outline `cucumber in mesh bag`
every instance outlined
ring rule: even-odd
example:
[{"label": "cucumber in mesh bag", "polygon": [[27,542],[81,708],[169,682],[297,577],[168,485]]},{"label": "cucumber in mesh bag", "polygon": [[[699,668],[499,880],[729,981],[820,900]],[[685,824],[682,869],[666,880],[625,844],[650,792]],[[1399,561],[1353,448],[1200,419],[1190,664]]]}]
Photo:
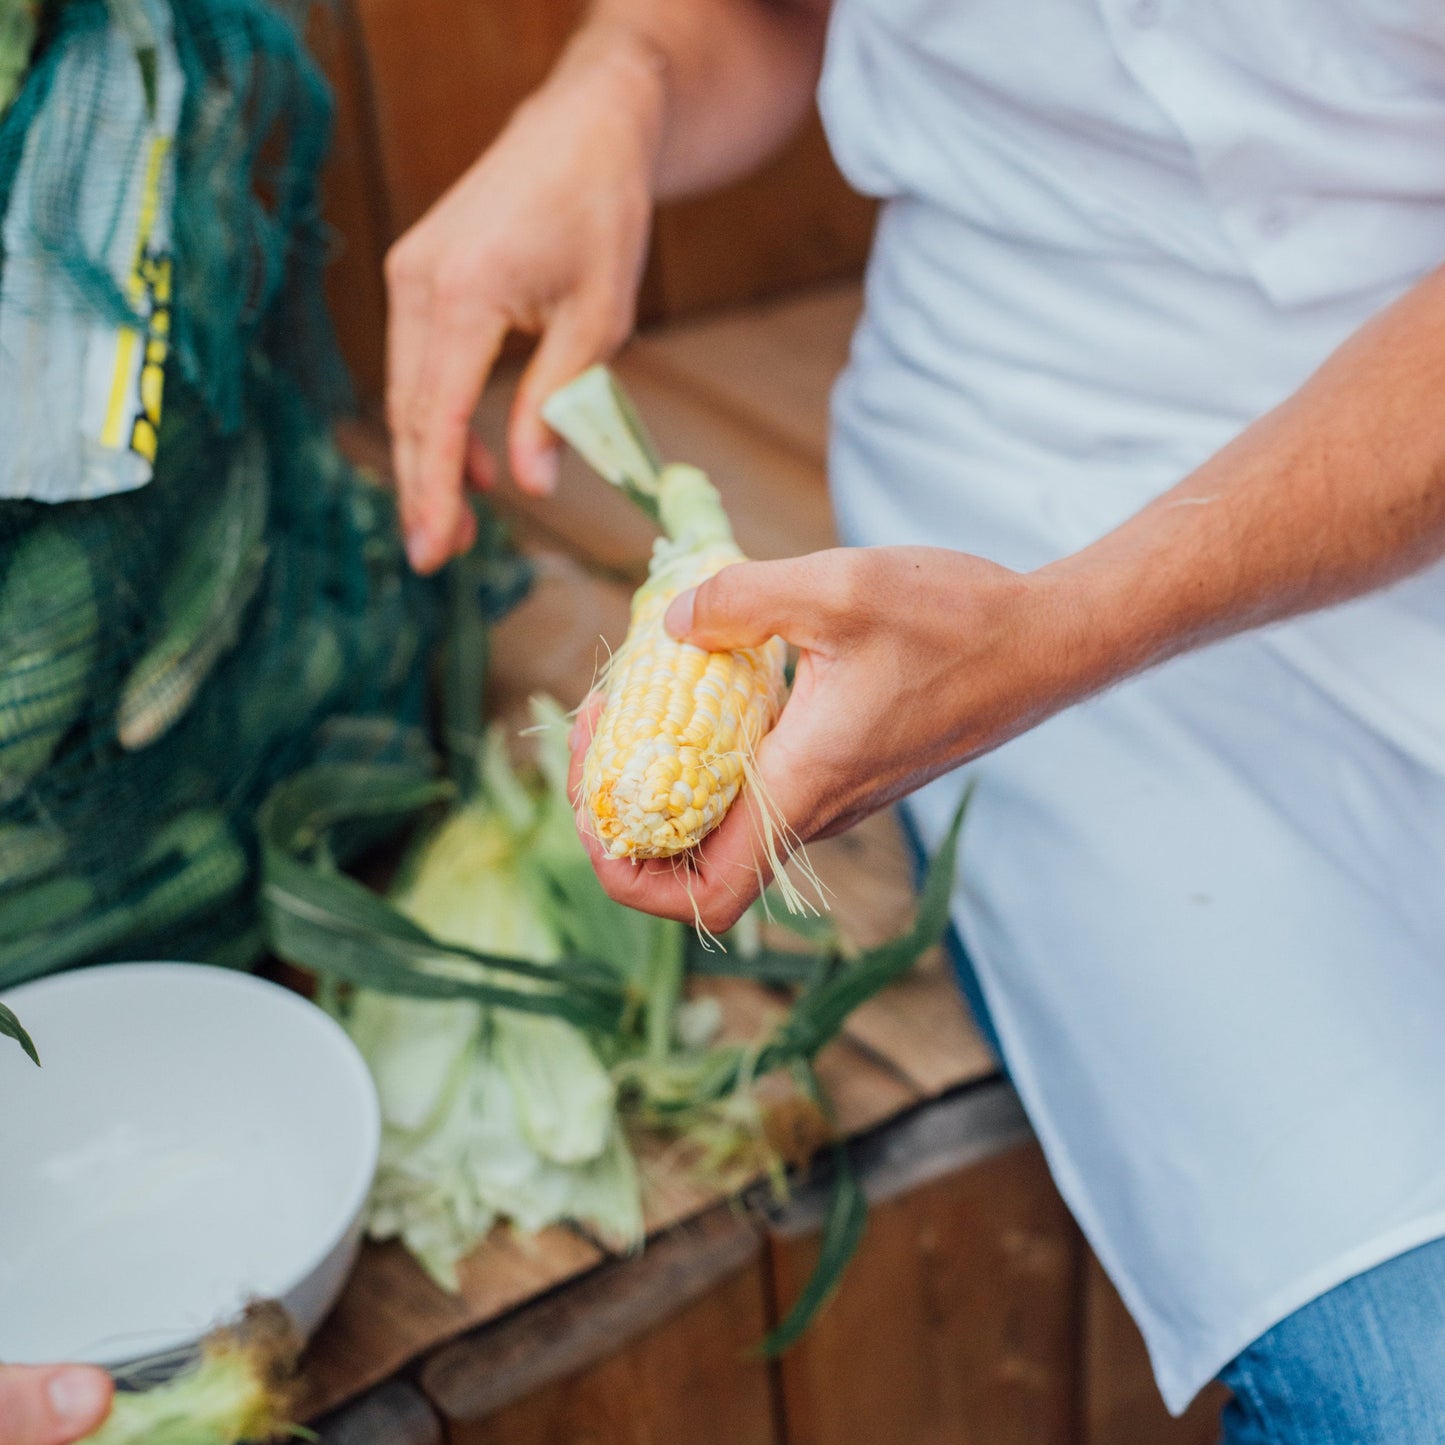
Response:
[{"label": "cucumber in mesh bag", "polygon": [[0,805],[15,797],[45,768],[63,737],[80,717],[86,701],[98,644],[99,618],[91,569],[84,548],[73,536],[45,522],[24,535],[0,583]]}]

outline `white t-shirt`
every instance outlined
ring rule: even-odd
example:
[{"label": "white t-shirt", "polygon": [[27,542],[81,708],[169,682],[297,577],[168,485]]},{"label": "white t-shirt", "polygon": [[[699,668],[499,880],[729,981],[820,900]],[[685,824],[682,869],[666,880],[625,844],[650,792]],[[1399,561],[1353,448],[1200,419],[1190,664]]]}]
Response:
[{"label": "white t-shirt", "polygon": [[[1167,1402],[1176,1410],[1239,1349],[1287,1313],[1357,1271],[1445,1231],[1445,567],[1437,567],[1381,594],[1204,650],[1069,712],[982,761],[955,909],[1024,1099],[1063,1190],[1144,1331]],[[1421,0],[836,0],[820,97],[836,156],[855,185],[886,200],[868,280],[866,314],[834,402],[833,487],[841,532],[851,543],[941,542],[1025,569],[1084,546],[1172,484],[1299,385],[1344,338],[1445,256],[1445,4]],[[936,837],[962,782],[953,777],[922,791],[911,805],[925,835]]]}]

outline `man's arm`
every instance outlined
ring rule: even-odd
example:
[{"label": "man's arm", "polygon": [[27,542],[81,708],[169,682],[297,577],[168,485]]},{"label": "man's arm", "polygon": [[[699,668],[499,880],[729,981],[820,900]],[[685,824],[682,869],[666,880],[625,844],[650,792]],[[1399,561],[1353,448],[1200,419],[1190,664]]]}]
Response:
[{"label": "man's arm", "polygon": [[[1434,272],[1345,343],[1300,390],[1183,481],[1110,534],[1074,555],[1025,575],[958,552],[920,547],[837,550],[783,562],[738,564],[676,600],[666,619],[673,634],[712,649],[753,646],[778,633],[802,649],[794,689],[780,721],[759,748],[758,770],[766,792],[801,841],[836,832],[1069,706],[1168,657],[1248,629],[1351,598],[1397,580],[1445,555],[1445,276]],[[766,874],[747,809],[739,807],[702,843],[694,871],[605,859],[592,847],[594,865],[610,894],[634,906],[722,931],[752,902]],[[577,767],[594,712],[583,717],[574,736]]]},{"label": "man's arm", "polygon": [[1088,661],[1093,681],[1103,684],[1203,642],[1344,600],[1403,577],[1445,554],[1445,268],[1430,275],[1350,338],[1294,396],[1257,422],[1197,471],[1099,543],[1039,574],[1041,580],[1098,628]]},{"label": "man's arm", "polygon": [[387,400],[403,521],[414,566],[428,572],[471,544],[475,524],[462,499],[464,473],[475,487],[490,486],[494,462],[469,430],[472,415],[508,329],[539,335],[539,345],[520,385],[508,431],[513,475],[529,491],[549,492],[556,474],[556,441],[540,419],[540,404],[552,391],[618,347],[631,331],[654,201],[719,184],[758,163],[788,136],[804,112],[821,62],[826,7],[821,0],[601,0],[544,85],[518,109],[497,141],[390,252],[386,267],[389,301]]}]

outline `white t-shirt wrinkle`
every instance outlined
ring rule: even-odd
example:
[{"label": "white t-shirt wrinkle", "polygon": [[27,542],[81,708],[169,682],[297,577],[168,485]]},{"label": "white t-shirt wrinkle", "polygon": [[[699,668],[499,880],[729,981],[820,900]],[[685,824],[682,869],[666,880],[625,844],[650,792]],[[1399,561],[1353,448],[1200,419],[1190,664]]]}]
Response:
[{"label": "white t-shirt wrinkle", "polygon": [[[1249,1340],[1319,1293],[1403,1249],[1445,1233],[1445,888],[1445,568],[1437,567],[1385,592],[1200,652],[1065,714],[983,760],[963,852],[955,914],[1055,1176],[1144,1331],[1167,1402],[1177,1410]],[[1412,0],[836,0],[819,98],[839,163],[857,186],[885,199],[860,328],[834,400],[833,492],[841,533],[856,543],[941,542],[1026,569],[1085,545],[1167,488],[1298,387],[1340,342],[1445,256],[1445,3]],[[954,777],[925,788],[909,805],[925,836],[937,840],[962,781]]]}]

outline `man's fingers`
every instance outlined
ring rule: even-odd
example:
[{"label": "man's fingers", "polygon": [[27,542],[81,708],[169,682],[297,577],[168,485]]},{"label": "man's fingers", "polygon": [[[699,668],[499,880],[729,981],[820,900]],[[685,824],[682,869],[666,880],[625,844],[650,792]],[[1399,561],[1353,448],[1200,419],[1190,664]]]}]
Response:
[{"label": "man's fingers", "polygon": [[505,316],[491,311],[479,317],[439,316],[437,308],[447,303],[445,293],[435,294],[425,362],[410,410],[402,425],[409,434],[410,446],[402,449],[412,469],[399,475],[400,503],[410,560],[417,571],[432,572],[455,554],[458,540],[471,525],[464,519],[463,474],[472,417],[484,383],[499,352],[508,327]]},{"label": "man's fingers", "polygon": [[[762,799],[753,784],[746,785],[720,825],[686,856],[637,862],[608,858],[597,841],[582,831],[595,871],[608,894],[616,901],[656,915],[691,924],[697,922],[716,934],[730,929],[773,878],[761,813]],[[801,818],[811,805],[805,796],[806,777],[790,775],[787,744],[776,744],[777,730],[760,745],[757,770],[774,824],[774,848],[780,860],[786,860],[794,834],[778,820]]]},{"label": "man's fingers", "polygon": [[489,447],[474,431],[469,431],[466,443],[465,469],[468,485],[476,492],[483,493],[492,490],[496,483],[496,461]]},{"label": "man's fingers", "polygon": [[670,635],[711,651],[758,647],[776,635],[804,649],[822,648],[832,626],[846,617],[853,603],[848,575],[852,560],[846,551],[836,550],[783,561],[737,563],[726,567],[692,591],[681,594],[672,603],[664,620]]},{"label": "man's fingers", "polygon": [[521,379],[513,405],[509,428],[509,457],[513,477],[522,489],[537,495],[548,495],[555,489],[560,455],[559,442],[541,418],[541,407],[551,395],[597,361],[607,358],[625,339],[629,328],[598,308],[579,305],[560,306],[551,319]]},{"label": "man's fingers", "polygon": [[36,1367],[0,1366],[0,1445],[67,1445],[91,1433],[108,1413],[113,1390],[108,1374],[98,1368],[83,1366]]}]

